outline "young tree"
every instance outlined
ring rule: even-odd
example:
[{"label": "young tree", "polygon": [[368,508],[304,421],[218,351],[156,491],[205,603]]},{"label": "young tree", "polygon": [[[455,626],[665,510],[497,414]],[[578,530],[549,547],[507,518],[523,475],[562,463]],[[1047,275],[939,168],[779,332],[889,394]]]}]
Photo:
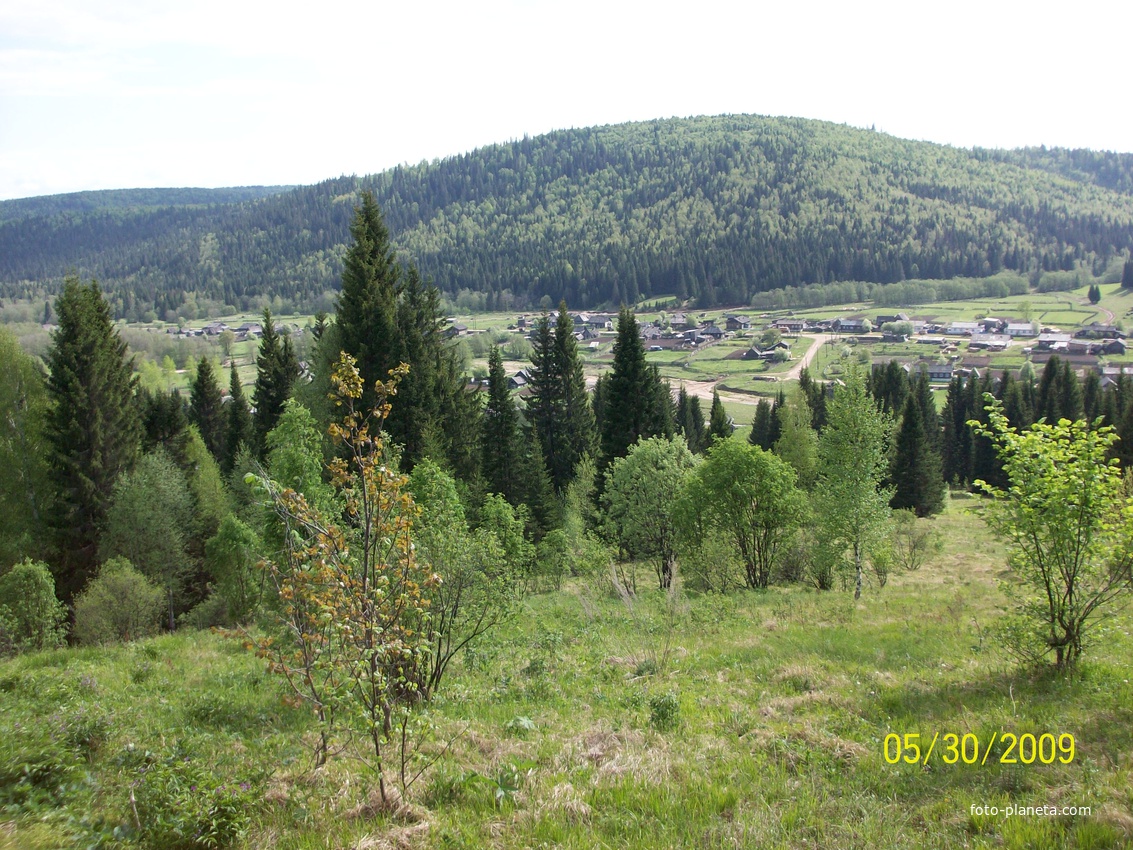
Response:
[{"label": "young tree", "polygon": [[1020,581],[1008,589],[1017,602],[1017,616],[1007,634],[1009,648],[1025,661],[1037,662],[1052,654],[1058,671],[1074,668],[1098,623],[1112,613],[1116,602],[1130,591],[1133,580],[1133,498],[1126,492],[1117,462],[1107,456],[1116,436],[1109,427],[1093,428],[1083,420],[1036,423],[1022,433],[1009,425],[997,400],[989,399],[989,425],[972,424],[997,442],[1010,485],[1004,490],[976,482],[994,500],[984,513],[991,529],[1008,544],[1008,563]]},{"label": "young tree", "polygon": [[68,601],[84,588],[95,567],[101,532],[117,477],[132,468],[140,453],[141,425],[134,393],[136,381],[125,343],[111,323],[110,311],[96,283],[84,286],[75,278],[69,278],[55,305],[59,320],[48,359],[50,377],[47,384],[51,405],[46,430],[52,475],[56,488],[52,521],[59,553],[56,590]]},{"label": "young tree", "polygon": [[757,447],[733,440],[720,440],[710,448],[706,460],[697,467],[685,487],[679,511],[700,518],[704,521],[690,524],[699,529],[706,526],[727,537],[742,560],[748,588],[765,588],[769,585],[773,569],[783,549],[805,517],[807,509],[806,496],[795,487],[796,477],[792,468],[774,455]]},{"label": "young tree", "polygon": [[694,468],[695,459],[682,438],[653,437],[634,444],[625,457],[615,459],[606,473],[606,486],[603,494],[606,534],[632,559],[642,560],[655,557],[660,588],[667,589],[670,585],[676,564],[677,540],[674,506],[688,473]]},{"label": "young tree", "polygon": [[197,426],[208,450],[219,461],[224,454],[225,424],[221,391],[210,361],[207,357],[202,356],[199,362],[196,375],[191,386],[189,420]]},{"label": "young tree", "polygon": [[192,567],[187,550],[193,523],[192,495],[184,474],[163,450],[158,449],[142,458],[133,472],[123,475],[115,485],[112,502],[107,512],[105,532],[101,540],[100,555],[103,562],[120,555],[162,587],[165,593],[169,630],[175,628],[175,615]]},{"label": "young tree", "polygon": [[66,608],[56,597],[55,585],[48,567],[43,563],[25,560],[0,575],[0,657],[17,652],[52,649],[62,644],[65,636]]},{"label": "young tree", "polygon": [[1096,284],[1092,284],[1088,290],[1088,299],[1091,304],[1095,305],[1099,303],[1102,297],[1100,287]]},{"label": "young tree", "polygon": [[262,321],[263,333],[257,359],[257,375],[253,395],[255,411],[253,419],[256,454],[263,460],[267,452],[266,437],[275,427],[284,409],[285,402],[290,398],[293,386],[299,374],[299,367],[289,336],[282,336],[276,331],[270,309],[265,309]]},{"label": "young tree", "polygon": [[820,434],[818,480],[814,493],[816,523],[820,540],[827,551],[840,554],[850,550],[854,572],[854,597],[860,599],[864,562],[871,550],[884,539],[889,518],[890,491],[880,486],[887,470],[888,448],[891,423],[878,409],[867,393],[861,373],[854,367],[846,375],[846,385],[839,389],[827,407],[827,425]]},{"label": "young tree", "polygon": [[360,755],[375,773],[382,801],[390,802],[390,778],[397,777],[404,792],[415,778],[410,750],[417,739],[414,706],[422,701],[430,670],[428,662],[432,640],[428,598],[441,579],[417,557],[412,537],[416,509],[404,478],[388,462],[381,428],[390,411],[389,399],[408,368],[395,369],[389,382],[378,382],[374,391],[378,406],[369,413],[358,408],[364,383],[351,356],[343,354],[332,378],[343,418],[329,429],[341,451],[328,468],[342,498],[348,526],[325,517],[300,494],[262,478],[283,533],[284,549],[278,562],[266,563],[267,574],[280,600],[277,634],[255,641],[260,656],[270,659],[271,668],[285,677],[296,699],[311,704],[323,726],[316,760],[325,760],[331,735],[344,730],[361,746]]},{"label": "young tree", "polygon": [[701,453],[707,446],[707,436],[704,417],[698,396],[688,394],[683,385],[679,389],[676,414],[676,424],[678,429],[684,436],[690,450],[695,454]]},{"label": "young tree", "polygon": [[805,394],[799,391],[782,408],[781,423],[781,435],[773,447],[774,453],[792,467],[796,473],[799,487],[807,491],[812,490],[817,475],[818,435],[811,426],[812,416]]}]

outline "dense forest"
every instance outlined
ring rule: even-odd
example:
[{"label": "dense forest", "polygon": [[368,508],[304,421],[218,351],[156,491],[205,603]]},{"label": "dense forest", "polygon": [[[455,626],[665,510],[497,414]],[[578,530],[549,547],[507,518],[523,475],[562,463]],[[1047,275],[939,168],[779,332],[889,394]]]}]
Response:
[{"label": "dense forest", "polygon": [[373,190],[398,249],[451,301],[467,308],[526,308],[566,301],[583,309],[657,295],[696,298],[699,305],[748,303],[756,294],[784,287],[845,281],[889,283],[912,279],[978,278],[1009,270],[1031,275],[1084,268],[1097,275],[1133,244],[1133,155],[1030,147],[1013,151],[956,149],[818,121],[747,115],[659,121],[560,131],[366,177],[342,177],[298,189],[245,189],[214,196],[195,190],[157,190],[10,201],[0,204],[0,298],[37,298],[54,295],[68,271],[101,281],[115,315],[133,319],[201,318],[231,308],[260,308],[276,297],[276,308],[327,309],[333,302],[359,190]]}]

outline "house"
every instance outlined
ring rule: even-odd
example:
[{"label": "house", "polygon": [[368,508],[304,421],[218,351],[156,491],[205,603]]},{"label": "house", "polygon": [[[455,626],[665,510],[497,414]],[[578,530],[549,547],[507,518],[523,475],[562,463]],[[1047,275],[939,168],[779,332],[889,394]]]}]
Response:
[{"label": "house", "polygon": [[805,322],[800,319],[779,319],[770,326],[777,329],[784,333],[788,333],[797,334],[801,332],[805,326]]},{"label": "house", "polygon": [[971,336],[974,333],[981,332],[981,326],[979,322],[953,321],[945,328],[944,333],[951,335]]},{"label": "house", "polygon": [[904,313],[899,313],[892,315],[877,315],[875,323],[875,327],[880,328],[883,324],[899,322],[910,321],[910,319],[908,315]]},{"label": "house", "polygon": [[442,336],[447,339],[450,339],[468,332],[468,328],[466,325],[459,323],[454,323],[447,326],[442,332]]},{"label": "house", "polygon": [[1098,371],[1101,376],[1101,387],[1105,389],[1116,384],[1121,376],[1133,377],[1133,365],[1126,365],[1124,366],[1109,366],[1099,367]]},{"label": "house", "polygon": [[777,352],[785,351],[788,359],[790,358],[790,353],[791,349],[789,343],[781,340],[765,348],[761,348],[758,343],[752,345],[743,355],[744,359],[752,359],[769,360],[773,359],[777,356]]},{"label": "house", "polygon": [[942,364],[934,361],[919,361],[915,366],[916,371],[926,373],[930,381],[951,382],[954,372],[954,366],[951,362]]},{"label": "house", "polygon": [[1074,335],[1075,337],[1089,339],[1124,339],[1125,335],[1122,331],[1113,326],[1100,324],[1095,322],[1078,330]]},{"label": "house", "polygon": [[833,329],[840,333],[855,333],[857,334],[868,333],[867,326],[867,320],[862,318],[840,318],[835,320]]},{"label": "house", "polygon": [[711,324],[700,332],[703,336],[708,337],[711,341],[716,342],[721,340],[726,336],[726,332],[713,324]]},{"label": "house", "polygon": [[650,324],[639,325],[639,335],[644,340],[653,340],[662,338],[663,333],[660,328]]},{"label": "house", "polygon": [[531,376],[527,370],[520,370],[513,376],[509,378],[508,385],[509,390],[520,390],[529,385],[531,381]]},{"label": "house", "polygon": [[1003,332],[1013,338],[1030,338],[1035,337],[1037,333],[1034,327],[1031,323],[1016,323],[1008,322]]},{"label": "house", "polygon": [[973,333],[969,343],[969,350],[976,350],[985,349],[989,351],[1002,351],[1006,350],[1012,338],[1005,334],[987,333]]},{"label": "house", "polygon": [[733,332],[738,331],[747,331],[751,329],[751,318],[744,316],[739,316],[731,315],[726,318],[726,329]]},{"label": "house", "polygon": [[1066,350],[1068,344],[1071,338],[1071,334],[1057,333],[1041,333],[1037,339],[1037,349],[1045,351],[1051,351]]}]

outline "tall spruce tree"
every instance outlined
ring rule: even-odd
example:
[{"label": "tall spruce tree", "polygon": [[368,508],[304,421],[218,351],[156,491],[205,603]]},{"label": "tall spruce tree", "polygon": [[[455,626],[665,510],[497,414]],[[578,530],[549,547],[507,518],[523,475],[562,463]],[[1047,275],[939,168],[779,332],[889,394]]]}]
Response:
[{"label": "tall spruce tree", "polygon": [[220,460],[224,454],[225,425],[222,394],[210,361],[207,357],[202,356],[197,369],[197,373],[191,385],[189,420],[196,425],[206,446],[215,459]]},{"label": "tall spruce tree", "polygon": [[644,348],[633,312],[628,307],[622,307],[617,324],[617,336],[614,346],[614,363],[602,396],[601,471],[605,470],[614,459],[624,456],[639,439],[655,436],[671,436],[673,427],[672,405],[667,382],[662,381],[657,370],[646,363]]},{"label": "tall spruce tree", "polygon": [[748,437],[749,443],[765,450],[770,450],[774,444],[772,437],[772,427],[773,405],[768,399],[761,399],[757,403]]},{"label": "tall spruce tree", "polygon": [[889,505],[895,509],[913,509],[918,517],[926,517],[939,512],[943,508],[944,483],[941,472],[941,461],[928,436],[923,419],[923,410],[914,393],[907,395],[902,414],[901,424],[895,439],[895,450],[890,472],[890,480],[893,485],[893,495]]},{"label": "tall spruce tree", "polygon": [[277,424],[299,373],[299,366],[289,337],[280,335],[276,330],[270,309],[265,309],[263,317],[263,333],[257,358],[257,375],[253,393],[255,452],[261,460],[266,458],[266,437]]},{"label": "tall spruce tree", "polygon": [[226,406],[225,415],[226,424],[225,429],[224,455],[220,465],[226,475],[230,474],[235,466],[236,458],[242,447],[246,449],[250,447],[253,436],[253,423],[251,411],[244,395],[235,363],[231,364],[230,377],[229,400]]},{"label": "tall spruce tree", "polygon": [[388,230],[372,193],[367,191],[362,194],[350,227],[351,241],[343,260],[342,289],[338,300],[336,318],[342,350],[354,356],[363,382],[362,410],[368,410],[373,405],[375,381],[386,379],[388,370],[398,365],[394,359],[397,342],[397,297],[402,271],[390,242]]},{"label": "tall spruce tree", "polygon": [[48,357],[49,375],[47,386],[51,403],[45,434],[50,447],[50,463],[56,490],[52,523],[59,554],[56,575],[56,591],[68,601],[85,587],[95,566],[101,530],[111,501],[113,486],[119,475],[132,469],[141,451],[141,424],[135,394],[135,378],[126,345],[112,325],[109,309],[95,281],[83,286],[77,278],[68,278],[55,306],[59,321]]}]

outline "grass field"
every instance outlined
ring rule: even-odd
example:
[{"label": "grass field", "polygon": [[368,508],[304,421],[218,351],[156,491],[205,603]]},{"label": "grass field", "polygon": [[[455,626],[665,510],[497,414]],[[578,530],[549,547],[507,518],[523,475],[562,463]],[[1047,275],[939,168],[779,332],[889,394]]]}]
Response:
[{"label": "grass field", "polygon": [[[947,542],[944,554],[917,572],[894,575],[884,588],[870,587],[857,604],[847,592],[818,593],[798,585],[724,595],[684,594],[671,604],[655,590],[641,593],[631,609],[611,592],[604,576],[576,579],[561,591],[528,597],[517,617],[454,667],[432,712],[439,741],[453,736],[452,747],[412,790],[406,811],[391,817],[370,804],[373,780],[360,763],[341,754],[320,772],[311,769],[312,723],[305,713],[281,703],[282,686],[236,640],[190,631],[117,648],[54,651],[0,662],[0,848],[176,846],[151,837],[234,823],[246,831],[232,846],[254,848],[689,848],[1112,848],[1129,846],[1133,830],[1132,618],[1126,611],[1099,637],[1078,675],[1066,680],[1021,672],[1000,652],[993,635],[1002,607],[1003,552],[969,510],[975,500],[959,496],[936,521]],[[986,762],[946,764],[948,734],[977,736],[981,749],[1001,733],[1075,736],[1071,763],[1000,764],[1007,746],[996,742]],[[940,735],[928,764],[887,763],[886,736],[919,734],[922,752]],[[1089,807],[1090,814],[1004,816],[1007,806]],[[973,814],[973,806],[998,806],[1001,814]]]}]

